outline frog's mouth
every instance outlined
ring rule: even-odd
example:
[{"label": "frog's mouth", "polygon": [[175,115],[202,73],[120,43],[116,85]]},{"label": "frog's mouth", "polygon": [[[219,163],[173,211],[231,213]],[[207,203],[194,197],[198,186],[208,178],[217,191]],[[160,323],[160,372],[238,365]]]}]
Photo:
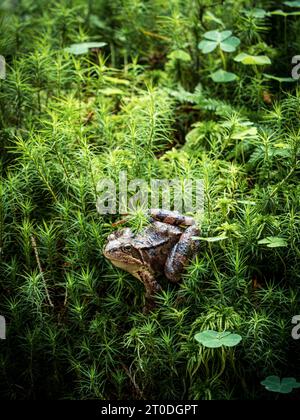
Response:
[{"label": "frog's mouth", "polygon": [[136,263],[127,263],[122,261],[111,259],[110,260],[113,265],[126,271],[129,272],[136,277],[138,277],[136,273],[140,270],[141,270],[141,266],[139,262],[135,264]]}]

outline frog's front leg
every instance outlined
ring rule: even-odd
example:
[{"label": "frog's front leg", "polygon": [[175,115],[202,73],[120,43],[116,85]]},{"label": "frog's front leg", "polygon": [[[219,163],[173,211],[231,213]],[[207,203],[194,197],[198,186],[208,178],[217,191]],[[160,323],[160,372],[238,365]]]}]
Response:
[{"label": "frog's front leg", "polygon": [[182,214],[176,211],[172,211],[160,209],[150,209],[149,213],[152,218],[161,222],[173,225],[180,226],[178,225],[187,226],[191,226],[195,225],[195,220],[191,217],[182,215]]},{"label": "frog's front leg", "polygon": [[172,282],[177,282],[180,280],[184,270],[186,267],[189,261],[198,251],[201,243],[197,240],[193,239],[193,236],[199,236],[200,232],[196,226],[190,226],[183,232],[179,240],[170,253],[166,262],[165,267],[165,274],[168,279]]},{"label": "frog's front leg", "polygon": [[145,287],[146,292],[145,297],[145,303],[144,312],[147,313],[155,306],[154,303],[154,298],[155,294],[161,290],[161,286],[159,284],[156,280],[153,274],[148,271],[147,271],[142,270],[137,273],[140,279],[143,283]]}]

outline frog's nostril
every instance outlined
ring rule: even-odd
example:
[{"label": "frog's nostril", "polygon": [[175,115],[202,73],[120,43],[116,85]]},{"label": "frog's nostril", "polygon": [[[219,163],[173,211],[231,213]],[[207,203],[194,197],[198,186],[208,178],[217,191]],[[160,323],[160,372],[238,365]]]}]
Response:
[{"label": "frog's nostril", "polygon": [[114,234],[110,234],[108,237],[109,242],[110,241],[115,239],[115,235]]}]

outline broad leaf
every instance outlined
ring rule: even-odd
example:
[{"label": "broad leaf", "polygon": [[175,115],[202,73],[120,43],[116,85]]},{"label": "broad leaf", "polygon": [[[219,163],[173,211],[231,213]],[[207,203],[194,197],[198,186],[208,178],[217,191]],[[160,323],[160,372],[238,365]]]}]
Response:
[{"label": "broad leaf", "polygon": [[268,237],[264,239],[263,239],[258,242],[259,245],[268,245],[266,246],[270,248],[287,247],[288,245],[288,244],[285,239],[284,239],[280,237]]},{"label": "broad leaf", "polygon": [[244,53],[240,53],[233,59],[237,62],[240,62],[245,65],[270,65],[271,63],[271,61],[269,57],[265,56],[255,56]]},{"label": "broad leaf", "polygon": [[300,8],[300,1],[285,1],[283,4],[288,6],[291,7]]},{"label": "broad leaf", "polygon": [[293,78],[289,77],[279,77],[264,73],[263,76],[268,79],[278,81],[276,82],[283,83],[289,83],[296,82],[297,80]]},{"label": "broad leaf", "polygon": [[251,9],[244,12],[247,16],[253,17],[257,19],[261,19],[265,18],[268,14],[269,13],[265,10],[260,8],[253,8],[255,9]]},{"label": "broad leaf", "polygon": [[255,127],[250,127],[243,130],[244,131],[239,131],[235,133],[232,135],[232,139],[241,140],[245,138],[255,137],[257,134],[257,128]]},{"label": "broad leaf", "polygon": [[265,386],[265,387],[268,391],[282,393],[286,394],[291,392],[294,390],[292,389],[300,388],[300,383],[296,381],[296,379],[292,377],[289,377],[281,379],[277,376],[269,376],[260,383]]},{"label": "broad leaf", "polygon": [[233,347],[240,343],[242,339],[240,335],[232,333],[228,331],[223,332],[219,332],[212,330],[208,330],[196,334],[194,337],[199,343],[206,347],[211,348],[218,348],[223,346],[228,347]]},{"label": "broad leaf", "polygon": [[228,83],[233,81],[237,79],[237,75],[233,73],[225,71],[226,70],[219,69],[219,70],[215,72],[210,76],[214,82],[219,83]]},{"label": "broad leaf", "polygon": [[283,11],[280,9],[278,10],[277,10],[270,12],[270,14],[275,15],[284,16],[282,17],[295,16],[300,15],[300,12],[293,12],[287,13]]},{"label": "broad leaf", "polygon": [[73,54],[77,55],[84,54],[88,53],[90,49],[95,48],[101,48],[108,44],[104,43],[106,42],[86,42],[82,43],[69,45],[71,46],[64,49]]},{"label": "broad leaf", "polygon": [[169,59],[177,60],[181,60],[182,61],[187,62],[191,61],[191,56],[186,52],[183,50],[179,49],[171,52],[168,56]]}]

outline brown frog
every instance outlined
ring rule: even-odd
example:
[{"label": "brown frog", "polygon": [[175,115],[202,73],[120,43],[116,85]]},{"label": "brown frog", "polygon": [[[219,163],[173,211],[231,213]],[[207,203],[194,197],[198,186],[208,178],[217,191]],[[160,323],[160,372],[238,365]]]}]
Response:
[{"label": "brown frog", "polygon": [[110,235],[104,250],[104,256],[110,260],[114,265],[125,270],[143,282],[146,290],[146,300],[151,304],[155,293],[161,289],[160,285],[156,280],[156,276],[163,273],[170,281],[175,283],[179,281],[189,260],[196,254],[199,248],[199,241],[192,238],[199,235],[199,230],[196,226],[193,218],[184,216],[177,212],[157,209],[150,209],[150,224],[141,232],[135,235],[129,228],[122,229]]}]

